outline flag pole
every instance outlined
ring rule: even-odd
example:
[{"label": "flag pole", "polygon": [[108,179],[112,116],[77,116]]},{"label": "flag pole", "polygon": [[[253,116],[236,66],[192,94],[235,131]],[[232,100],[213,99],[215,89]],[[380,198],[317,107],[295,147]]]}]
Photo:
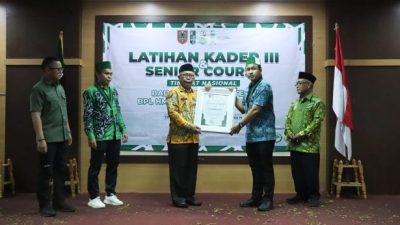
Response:
[{"label": "flag pole", "polygon": [[[345,146],[345,157],[344,155],[345,160],[345,164],[348,165],[350,161],[348,159],[348,155],[347,146]],[[334,31],[337,32],[339,30],[339,26],[338,22],[335,22],[334,27]],[[337,34],[335,33],[335,39],[336,39]],[[336,45],[336,41],[335,41],[335,45]],[[336,46],[334,47],[336,48]]]},{"label": "flag pole", "polygon": [[[349,165],[350,164],[350,160],[348,160],[348,153],[347,149],[348,149],[346,145],[345,148],[345,157],[344,155],[345,161],[345,165]],[[337,32],[339,30],[339,26],[338,22],[335,22],[334,29],[335,32]],[[344,181],[345,179],[348,183],[349,181],[349,177],[348,173],[345,173]],[[337,35],[336,33],[335,33],[335,40]],[[336,46],[336,43],[335,44]],[[336,56],[335,57],[336,59]]]},{"label": "flag pole", "polygon": [[59,35],[59,37],[57,49],[57,56],[60,60],[62,64],[63,68],[65,64],[64,63],[64,59],[63,42],[63,30],[60,30]]},{"label": "flag pole", "polygon": [[[337,63],[338,58],[340,62],[339,63],[340,65],[343,69],[344,70],[344,64],[341,46],[341,43],[337,43],[341,41],[339,40],[338,39],[339,26],[338,22],[335,22],[334,26],[335,36],[335,68],[337,65]],[[342,154],[344,153],[345,163],[346,165],[350,164],[351,159],[348,159],[349,154],[348,150],[350,149],[348,147],[345,143],[344,146],[344,152],[342,152]],[[340,54],[338,56],[337,54],[339,50]],[[344,71],[342,71],[340,72],[344,73]],[[336,67],[335,69],[337,69]],[[337,124],[336,126],[338,126]]]}]

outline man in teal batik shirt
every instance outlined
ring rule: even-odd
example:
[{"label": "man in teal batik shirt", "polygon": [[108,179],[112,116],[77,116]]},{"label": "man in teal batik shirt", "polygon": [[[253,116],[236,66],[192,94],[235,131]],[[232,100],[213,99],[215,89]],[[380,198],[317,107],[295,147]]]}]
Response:
[{"label": "man in teal batik shirt", "polygon": [[311,207],[318,207],[320,204],[319,200],[320,196],[319,189],[319,163],[320,159],[319,148],[321,125],[325,115],[325,104],[317,97],[313,93],[313,86],[316,79],[314,75],[304,72],[300,72],[296,86],[299,98],[291,104],[286,120],[285,127],[285,138],[288,143],[288,148],[290,152],[292,176],[294,181],[296,196],[287,199],[288,204],[293,204],[305,202]]},{"label": "man in teal batik shirt", "polygon": [[[109,85],[112,79],[111,63],[108,61],[96,63],[96,80],[95,84],[88,87],[83,94],[84,114],[84,130],[88,137],[89,145],[91,149],[91,156],[88,174],[88,190],[90,198],[88,205],[93,208],[104,208],[105,204],[116,205],[121,205],[124,203],[117,198],[115,190],[117,178],[117,172],[119,160],[121,141],[127,142],[128,138],[124,121],[122,117],[118,100],[118,93],[115,88]],[[98,176],[100,171],[104,155],[106,155],[106,196],[103,203],[100,199],[99,192]]]},{"label": "man in teal batik shirt", "polygon": [[251,81],[242,102],[237,97],[235,105],[238,110],[244,115],[241,122],[231,128],[230,135],[238,133],[246,125],[246,152],[252,173],[253,180],[251,198],[245,201],[240,203],[240,207],[256,207],[260,211],[268,211],[273,209],[273,199],[275,183],[272,157],[275,144],[276,135],[275,126],[275,118],[273,106],[273,93],[270,85],[262,76],[262,71],[260,59],[255,57],[249,57],[246,62],[246,77]]}]

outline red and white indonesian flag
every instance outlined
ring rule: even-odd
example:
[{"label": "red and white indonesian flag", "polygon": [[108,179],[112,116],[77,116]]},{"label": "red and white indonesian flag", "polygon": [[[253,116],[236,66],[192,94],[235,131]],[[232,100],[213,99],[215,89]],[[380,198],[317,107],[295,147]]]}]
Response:
[{"label": "red and white indonesian flag", "polygon": [[[350,161],[352,154],[351,130],[353,127],[352,114],[352,110],[348,86],[347,81],[347,77],[345,73],[344,63],[341,44],[339,33],[339,29],[337,25],[335,29],[336,30],[335,63],[334,79],[333,94],[333,103],[332,107],[336,115],[337,119],[335,134],[335,148],[345,157]],[[345,153],[347,148],[347,154]]]}]

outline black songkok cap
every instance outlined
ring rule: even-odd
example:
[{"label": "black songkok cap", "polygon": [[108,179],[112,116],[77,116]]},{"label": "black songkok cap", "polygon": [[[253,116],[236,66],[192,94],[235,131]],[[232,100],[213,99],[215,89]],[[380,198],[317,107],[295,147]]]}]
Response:
[{"label": "black songkok cap", "polygon": [[190,64],[183,64],[179,69],[179,73],[181,73],[185,71],[189,71],[194,72],[194,69],[192,65]]},{"label": "black songkok cap", "polygon": [[299,72],[298,78],[301,79],[305,79],[311,81],[313,84],[316,80],[316,78],[313,74],[305,72]]}]

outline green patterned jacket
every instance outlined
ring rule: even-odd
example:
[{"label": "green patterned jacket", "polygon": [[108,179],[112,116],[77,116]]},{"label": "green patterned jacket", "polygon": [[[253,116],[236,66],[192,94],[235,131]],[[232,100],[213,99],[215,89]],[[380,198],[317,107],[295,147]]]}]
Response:
[{"label": "green patterned jacket", "polygon": [[[326,108],[324,103],[317,97],[312,93],[311,93],[302,99],[298,99],[291,104],[289,111],[286,118],[285,129],[285,138],[288,143],[288,150],[292,151],[296,151],[308,153],[319,153],[319,146],[320,138],[321,124],[324,118]],[[298,142],[294,142],[290,141],[288,137],[291,135],[295,135],[297,134],[301,136]]]},{"label": "green patterned jacket", "polygon": [[126,133],[126,128],[120,109],[118,98],[118,93],[115,87],[110,86],[105,88],[97,85],[91,85],[84,91],[83,96],[84,113],[83,117],[84,121],[84,130],[88,137],[89,141],[94,140],[98,141],[109,140],[117,140],[121,139],[121,134]]}]

